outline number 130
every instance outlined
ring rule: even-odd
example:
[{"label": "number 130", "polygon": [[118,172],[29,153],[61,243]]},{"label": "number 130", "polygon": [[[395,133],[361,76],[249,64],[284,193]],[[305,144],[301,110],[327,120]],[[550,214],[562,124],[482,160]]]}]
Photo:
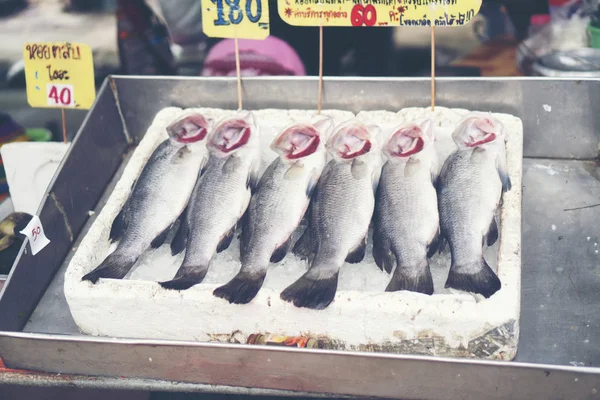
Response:
[{"label": "number 130", "polygon": [[[215,26],[221,26],[233,24],[237,25],[241,23],[243,19],[243,12],[240,6],[240,0],[210,0],[217,6],[217,18],[214,22]],[[252,13],[251,6],[253,0],[245,0],[246,2],[245,10],[248,18],[252,23],[256,23],[260,20],[262,13],[262,9],[261,0],[256,0],[257,7],[255,16]],[[228,16],[229,22],[224,18],[223,1],[229,8],[229,12]]]}]

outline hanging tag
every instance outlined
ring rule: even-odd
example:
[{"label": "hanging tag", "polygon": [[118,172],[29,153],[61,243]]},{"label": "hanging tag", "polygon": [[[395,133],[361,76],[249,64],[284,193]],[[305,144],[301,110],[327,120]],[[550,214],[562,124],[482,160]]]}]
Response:
[{"label": "hanging tag", "polygon": [[269,15],[269,0],[201,0],[202,12],[202,29],[206,36],[220,38],[257,39],[262,40],[269,36],[270,32]]},{"label": "hanging tag", "polygon": [[299,26],[335,26],[358,27],[362,26],[377,27],[416,26],[460,26],[468,24],[481,9],[482,0],[385,0],[381,1],[363,0],[340,0],[332,1],[310,0],[278,0],[278,12],[283,21],[290,25]]},{"label": "hanging tag", "polygon": [[30,106],[45,108],[53,107],[66,108],[90,109],[96,97],[92,51],[88,45],[79,43],[61,42],[38,42],[34,43],[26,43],[23,48],[23,55],[25,70],[27,99]]},{"label": "hanging tag", "polygon": [[41,222],[38,216],[34,215],[28,225],[20,233],[28,237],[32,254],[35,255],[50,243],[49,239],[45,235],[43,227]]}]

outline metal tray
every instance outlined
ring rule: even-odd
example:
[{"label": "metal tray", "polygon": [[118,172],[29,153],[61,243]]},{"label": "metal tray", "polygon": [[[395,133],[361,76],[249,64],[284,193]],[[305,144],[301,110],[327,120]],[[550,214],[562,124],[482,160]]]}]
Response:
[{"label": "metal tray", "polygon": [[[236,90],[235,79],[111,77],[105,83],[58,172],[38,213],[52,243],[35,257],[24,246],[0,296],[0,356],[8,367],[100,377],[69,377],[68,383],[83,386],[275,394],[280,390],[312,393],[411,399],[416,398],[588,398],[600,396],[600,262],[598,253],[600,209],[587,207],[600,201],[600,169],[597,161],[600,126],[600,80],[513,79],[438,79],[438,105],[504,112],[519,116],[524,122],[523,258],[521,332],[516,362],[500,362],[228,344],[85,337],[79,333],[72,320],[62,292],[63,269],[94,217],[87,213],[100,210],[120,174],[132,147],[147,130],[156,112],[166,106],[235,108]],[[325,80],[324,107],[355,111],[425,106],[430,102],[428,79],[332,79]],[[318,81],[313,78],[252,78],[243,80],[245,108],[315,108]],[[29,375],[9,375],[0,372],[0,380],[41,384]],[[55,384],[59,379],[49,379],[42,384]]]}]

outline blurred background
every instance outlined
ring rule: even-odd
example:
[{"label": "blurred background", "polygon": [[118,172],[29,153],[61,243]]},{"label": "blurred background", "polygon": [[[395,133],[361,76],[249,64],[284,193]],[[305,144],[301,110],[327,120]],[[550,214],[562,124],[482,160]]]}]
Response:
[{"label": "blurred background", "polygon": [[[211,76],[235,74],[232,40],[210,39],[202,33],[200,0],[0,0],[0,35],[3,44],[0,50],[0,109],[25,128],[46,128],[51,136],[37,130],[36,141],[62,138],[56,110],[32,109],[26,106],[22,53],[22,43],[34,41],[77,41],[89,44],[93,48],[97,89],[108,74]],[[599,0],[483,0],[481,11],[469,25],[462,27],[437,28],[436,33],[436,72],[438,76],[508,76],[531,75],[560,76],[600,76],[598,51],[592,47],[600,47]],[[326,28],[324,35],[324,74],[328,76],[426,76],[430,74],[430,33],[428,27],[366,28]],[[318,75],[318,28],[288,26],[278,17],[276,0],[270,0],[271,37],[266,41],[240,41],[242,74],[247,75]],[[69,139],[74,136],[86,112],[68,110],[67,132]]]}]

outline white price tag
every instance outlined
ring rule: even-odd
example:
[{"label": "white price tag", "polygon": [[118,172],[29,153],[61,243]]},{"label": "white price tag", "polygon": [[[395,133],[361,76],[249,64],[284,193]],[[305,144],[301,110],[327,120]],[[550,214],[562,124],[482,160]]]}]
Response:
[{"label": "white price tag", "polygon": [[47,83],[47,102],[48,106],[67,107],[74,106],[74,97],[73,86],[68,84],[61,84]]},{"label": "white price tag", "polygon": [[38,216],[34,215],[33,217],[25,229],[20,232],[22,234],[28,237],[31,250],[33,255],[35,255],[50,243],[49,239],[45,236],[43,227],[41,222]]}]

